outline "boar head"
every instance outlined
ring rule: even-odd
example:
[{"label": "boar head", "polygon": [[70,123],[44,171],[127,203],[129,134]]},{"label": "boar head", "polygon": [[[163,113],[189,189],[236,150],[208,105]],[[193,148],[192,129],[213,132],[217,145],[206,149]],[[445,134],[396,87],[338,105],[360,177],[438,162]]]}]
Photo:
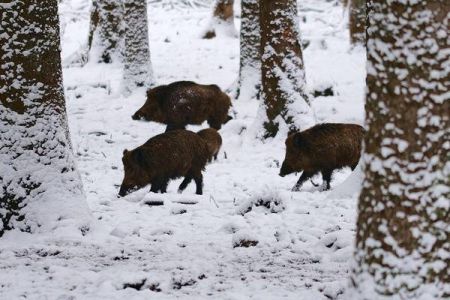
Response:
[{"label": "boar head", "polygon": [[147,99],[145,103],[132,117],[133,120],[141,120],[152,121],[161,123],[165,123],[166,121],[165,115],[163,109],[165,98],[165,94],[166,86],[160,86],[147,90]]},{"label": "boar head", "polygon": [[299,172],[304,170],[305,160],[306,158],[304,149],[307,147],[307,142],[303,137],[302,139],[301,133],[293,133],[287,138],[285,143],[286,145],[286,153],[285,158],[281,167],[279,175],[283,177],[294,172]]},{"label": "boar head", "polygon": [[151,183],[151,177],[150,170],[144,156],[143,150],[139,148],[131,151],[124,150],[122,159],[124,168],[124,178],[119,191],[119,196],[122,197],[130,193],[146,186]]}]

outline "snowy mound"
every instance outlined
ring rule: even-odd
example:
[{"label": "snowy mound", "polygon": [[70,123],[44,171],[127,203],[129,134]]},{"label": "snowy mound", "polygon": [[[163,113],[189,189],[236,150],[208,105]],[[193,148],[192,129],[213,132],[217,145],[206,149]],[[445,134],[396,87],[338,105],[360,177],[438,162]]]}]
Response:
[{"label": "snowy mound", "polygon": [[286,209],[285,201],[281,195],[279,191],[271,189],[267,187],[266,188],[252,196],[241,204],[238,208],[236,213],[243,215],[251,211],[256,208],[261,211],[265,212],[276,213],[280,213]]},{"label": "snowy mound", "polygon": [[363,176],[362,168],[360,164],[358,165],[348,178],[341,184],[335,188],[331,191],[327,198],[330,199],[338,199],[349,198],[357,195],[360,191],[362,186]]}]

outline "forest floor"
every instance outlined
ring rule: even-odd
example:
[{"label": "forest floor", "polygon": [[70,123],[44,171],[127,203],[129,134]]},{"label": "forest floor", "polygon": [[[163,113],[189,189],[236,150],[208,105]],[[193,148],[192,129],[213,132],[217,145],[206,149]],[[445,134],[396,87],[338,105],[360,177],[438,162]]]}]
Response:
[{"label": "forest floor", "polygon": [[[340,187],[351,172],[346,169],[334,173],[331,191],[323,192],[307,182],[299,193],[289,191],[299,176],[278,177],[278,172],[285,152],[284,135],[264,142],[254,138],[258,101],[254,99],[234,101],[235,119],[226,124],[220,132],[224,142],[218,161],[208,165],[204,174],[204,196],[195,196],[193,183],[181,196],[176,191],[181,179],[170,182],[167,195],[153,194],[143,189],[123,198],[116,198],[123,177],[122,150],[135,148],[151,137],[164,131],[164,125],[133,121],[130,116],[144,103],[144,89],[139,89],[125,99],[120,93],[121,65],[100,65],[92,62],[82,67],[64,68],[64,79],[71,135],[89,206],[95,220],[91,229],[84,237],[56,235],[35,235],[14,233],[4,238],[0,247],[0,299],[200,299],[212,297],[216,299],[338,299],[348,285],[348,274],[352,256],[356,215],[356,196]],[[304,51],[308,87],[312,91],[328,85],[333,87],[334,96],[314,98],[312,105],[318,122],[342,122],[363,124],[364,117],[363,102],[365,70],[365,57],[363,49],[350,49],[346,16],[339,0],[304,0],[299,3],[299,21],[302,40],[310,42]],[[149,6],[151,54],[155,81],[159,84],[180,80],[192,80],[202,83],[214,83],[225,89],[232,85],[238,75],[239,55],[239,38],[222,36],[211,40],[199,39],[211,13],[211,8],[186,9],[170,8],[157,4]],[[67,58],[86,41],[89,17],[89,6],[85,0],[67,0],[61,6],[63,58]],[[278,204],[270,209],[258,207],[247,213],[243,213],[253,200],[274,198]],[[244,239],[259,242],[253,247],[233,247]],[[147,205],[152,200],[163,200],[164,206]],[[202,126],[191,126],[196,132]]]}]

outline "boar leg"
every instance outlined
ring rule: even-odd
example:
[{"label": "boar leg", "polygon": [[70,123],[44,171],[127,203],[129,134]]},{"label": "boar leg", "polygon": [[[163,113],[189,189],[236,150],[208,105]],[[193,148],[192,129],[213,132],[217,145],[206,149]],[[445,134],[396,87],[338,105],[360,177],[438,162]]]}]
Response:
[{"label": "boar leg", "polygon": [[152,183],[150,191],[154,193],[157,193],[159,190],[159,185],[155,184],[157,183]]},{"label": "boar leg", "polygon": [[189,174],[187,174],[183,181],[180,185],[178,189],[178,193],[181,193],[188,185],[192,180],[194,178]]},{"label": "boar leg", "polygon": [[201,173],[200,174],[194,177],[194,180],[196,184],[196,194],[198,195],[202,195],[203,183],[203,177]]},{"label": "boar leg", "polygon": [[330,188],[331,177],[332,175],[333,170],[324,170],[326,171],[321,171],[323,180],[324,190],[329,190]]},{"label": "boar leg", "polygon": [[214,119],[208,119],[207,122],[211,128],[213,128],[217,130],[220,130],[221,128],[221,123],[217,121]]},{"label": "boar leg", "polygon": [[311,178],[314,174],[315,173],[312,173],[304,171],[297,182],[292,189],[292,191],[299,191],[304,182]]},{"label": "boar leg", "polygon": [[156,193],[161,190],[161,187],[163,183],[163,180],[159,178],[155,178],[157,179],[154,179],[151,185],[151,187],[150,191]]},{"label": "boar leg", "polygon": [[161,193],[165,193],[167,192],[168,182],[169,184],[169,179],[165,178],[166,179],[163,179],[159,189]]}]

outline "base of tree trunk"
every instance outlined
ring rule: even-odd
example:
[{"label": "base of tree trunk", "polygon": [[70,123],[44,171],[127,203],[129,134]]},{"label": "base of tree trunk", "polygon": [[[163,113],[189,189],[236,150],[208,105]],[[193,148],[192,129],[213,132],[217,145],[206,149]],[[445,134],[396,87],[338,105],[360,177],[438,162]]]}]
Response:
[{"label": "base of tree trunk", "polygon": [[215,16],[210,22],[204,31],[205,32],[201,34],[202,39],[211,39],[219,36],[224,36],[228,37],[237,38],[238,37],[238,33],[235,27],[234,22],[225,21],[218,19]]},{"label": "base of tree trunk", "polygon": [[65,59],[62,63],[63,67],[82,67],[86,65],[88,63],[89,59],[89,50],[86,45],[85,47],[82,47],[74,53]]},{"label": "base of tree trunk", "polygon": [[240,76],[226,91],[233,99],[246,101],[250,100],[255,99],[259,100],[261,95],[260,96],[261,88],[261,70],[253,68],[246,68],[240,72]]}]

